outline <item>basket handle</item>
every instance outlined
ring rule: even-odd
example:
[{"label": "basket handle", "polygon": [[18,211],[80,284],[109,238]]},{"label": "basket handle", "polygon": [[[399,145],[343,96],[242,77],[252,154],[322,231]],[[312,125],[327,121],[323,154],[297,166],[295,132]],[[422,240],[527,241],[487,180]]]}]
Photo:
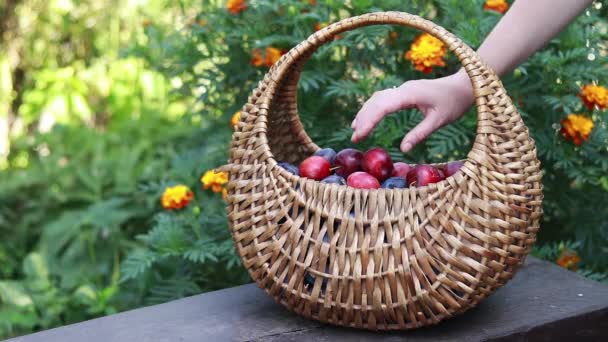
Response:
[{"label": "basket handle", "polygon": [[[293,139],[310,152],[316,151],[318,147],[305,132],[297,112],[297,86],[302,68],[313,53],[324,43],[332,41],[335,36],[343,32],[364,26],[390,24],[409,26],[426,32],[440,39],[457,57],[463,66],[472,84],[478,115],[477,134],[472,148],[467,157],[468,161],[478,165],[482,165],[491,170],[506,171],[503,166],[513,162],[517,156],[521,156],[525,151],[517,152],[519,147],[526,145],[526,149],[535,148],[521,117],[514,106],[496,73],[481,60],[478,54],[457,37],[443,28],[421,17],[402,12],[376,12],[348,18],[332,24],[316,32],[286,53],[273,65],[251,97],[243,110],[252,114],[247,121],[255,124],[248,126],[257,134],[271,133],[273,121],[279,119],[274,112],[272,117],[266,117],[276,98],[281,98],[282,107],[287,105],[287,110],[281,110],[281,130],[286,122],[290,125]],[[510,157],[504,158],[500,156],[508,153]]]}]

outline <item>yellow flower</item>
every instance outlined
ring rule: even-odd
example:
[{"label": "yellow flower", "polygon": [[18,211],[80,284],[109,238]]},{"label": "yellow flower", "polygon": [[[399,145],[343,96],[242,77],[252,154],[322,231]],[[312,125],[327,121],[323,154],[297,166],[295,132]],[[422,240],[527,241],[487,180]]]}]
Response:
[{"label": "yellow flower", "polygon": [[241,113],[242,112],[238,111],[231,117],[231,126],[233,127],[237,126],[238,123],[240,119]]},{"label": "yellow flower", "polygon": [[243,11],[247,9],[247,6],[246,1],[242,0],[228,0],[226,6],[228,11],[232,14],[236,15]]},{"label": "yellow flower", "polygon": [[272,47],[266,47],[264,54],[260,49],[256,49],[252,50],[252,55],[251,64],[257,67],[265,66],[270,67],[277,61],[278,61],[283,54],[282,50]]},{"label": "yellow flower", "polygon": [[486,0],[486,2],[483,9],[495,11],[502,14],[506,12],[509,7],[509,4],[504,0]]},{"label": "yellow flower", "polygon": [[433,65],[442,67],[445,66],[444,58],[447,52],[445,44],[442,41],[427,33],[420,34],[412,44],[409,51],[405,55],[406,59],[410,60],[414,66],[416,70],[426,73],[431,73]]},{"label": "yellow flower", "polygon": [[605,109],[608,105],[608,89],[602,86],[598,85],[588,84],[581,88],[581,90],[578,96],[579,96],[584,104],[589,110],[593,110],[594,106],[596,106],[601,109]]},{"label": "yellow flower", "polygon": [[211,188],[213,192],[221,192],[223,187],[228,181],[228,174],[225,172],[215,172],[215,170],[207,170],[201,179],[202,184],[204,190]]},{"label": "yellow flower", "polygon": [[187,206],[194,197],[193,193],[187,186],[179,184],[175,186],[166,188],[161,197],[161,204],[164,209],[170,210],[181,209]]},{"label": "yellow flower", "polygon": [[571,140],[576,146],[581,145],[582,142],[587,140],[589,135],[593,129],[594,125],[593,121],[589,118],[585,116],[576,114],[571,114],[566,118],[561,121],[562,127],[560,132],[566,140]]},{"label": "yellow flower", "polygon": [[569,269],[574,270],[577,268],[577,264],[580,262],[581,258],[577,255],[575,251],[569,250],[563,250],[560,255],[556,262],[561,267]]}]

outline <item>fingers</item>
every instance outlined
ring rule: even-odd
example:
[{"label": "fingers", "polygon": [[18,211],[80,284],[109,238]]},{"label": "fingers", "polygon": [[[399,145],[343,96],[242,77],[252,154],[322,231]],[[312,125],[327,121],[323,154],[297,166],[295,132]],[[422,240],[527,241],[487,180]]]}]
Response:
[{"label": "fingers", "polygon": [[435,115],[427,115],[420,123],[409,132],[405,136],[402,141],[400,147],[402,152],[405,153],[409,152],[415,145],[426,139],[429,135],[442,126],[441,120],[440,122]]},{"label": "fingers", "polygon": [[400,87],[388,89],[377,92],[368,99],[357,114],[351,125],[353,132],[351,140],[354,142],[360,141],[366,137],[382,119],[385,116],[401,109],[413,107],[415,104],[414,92],[408,90],[408,82]]},{"label": "fingers", "polygon": [[[353,130],[352,141],[357,142],[367,137],[370,133],[384,117],[389,114],[402,109],[415,107],[425,100],[424,92],[418,87],[416,81],[405,82],[400,88],[388,89],[374,93],[366,102],[362,107],[351,124]],[[406,135],[402,141],[400,148],[405,153],[409,152],[414,146],[426,138],[432,133],[443,125],[445,120],[432,109],[421,122],[409,132]]]}]

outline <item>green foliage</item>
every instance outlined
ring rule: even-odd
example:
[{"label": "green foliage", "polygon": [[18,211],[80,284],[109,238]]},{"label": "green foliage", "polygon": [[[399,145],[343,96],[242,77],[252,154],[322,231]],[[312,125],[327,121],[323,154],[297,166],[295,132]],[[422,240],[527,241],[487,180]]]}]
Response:
[{"label": "green foliage", "polygon": [[[605,44],[608,24],[597,6],[593,6],[553,41],[510,74],[503,77],[504,84],[521,112],[537,144],[545,175],[544,219],[539,238],[541,246],[564,240],[577,241],[577,249],[590,272],[607,272],[608,268],[608,219],[608,149],[607,111],[585,109],[577,95],[582,85],[592,83],[608,86],[608,71],[605,67]],[[203,1],[198,18],[206,19],[205,25],[195,25],[180,31],[152,37],[160,41],[154,45],[163,47],[164,63],[155,63],[163,73],[183,79],[182,93],[199,96],[199,110],[228,122],[230,116],[244,104],[250,92],[267,71],[267,67],[256,67],[250,64],[253,49],[271,47],[287,50],[313,33],[315,23],[329,22],[375,10],[397,10],[420,14],[447,28],[473,47],[477,47],[500,18],[501,14],[483,9],[484,0],[466,2],[451,0],[423,1],[355,1],[349,2],[325,1],[311,7],[306,1],[284,1],[252,1],[246,10],[236,15],[215,6],[215,1]],[[341,38],[318,49],[305,66],[300,78],[298,98],[301,119],[307,132],[319,145],[339,148],[352,147],[350,123],[355,113],[374,91],[398,85],[410,79],[442,77],[456,71],[461,66],[453,55],[447,55],[447,67],[434,69],[430,75],[424,75],[414,69],[404,55],[419,32],[408,28],[388,26],[364,27],[342,34]],[[389,116],[378,126],[372,137],[356,146],[362,150],[375,144],[387,148],[394,159],[417,162],[434,162],[465,157],[475,137],[476,117],[473,110],[459,121],[438,131],[411,153],[404,155],[397,150],[403,134],[422,119],[416,110],[406,110]],[[559,135],[560,123],[569,113],[581,113],[593,118],[595,126],[589,139],[579,148]],[[396,39],[389,38],[390,32],[396,32]]]},{"label": "green foliage", "polygon": [[[0,234],[5,237],[0,246],[0,280],[6,293],[23,293],[29,304],[19,306],[2,297],[0,301],[0,311],[8,317],[1,328],[0,335],[13,335],[87,319],[146,304],[158,303],[183,296],[243,283],[248,279],[236,256],[223,214],[224,205],[219,194],[202,191],[199,179],[205,170],[213,168],[227,158],[226,144],[231,132],[229,125],[222,131],[211,120],[197,127],[191,123],[201,121],[200,115],[169,118],[147,109],[140,118],[116,118],[107,123],[107,130],[67,125],[55,125],[50,132],[22,137],[13,141],[12,152],[8,159],[9,169],[0,173]],[[178,183],[187,184],[195,193],[195,200],[187,211],[176,213],[164,213],[158,200],[165,187]],[[30,295],[28,272],[20,263],[31,253],[39,254],[48,266],[50,290],[44,297]],[[39,306],[45,307],[59,303],[42,318]],[[205,144],[206,141],[218,141],[222,144]],[[134,104],[143,99],[134,98]]]},{"label": "green foliage", "polygon": [[[143,232],[150,218],[158,209],[158,199],[140,188],[145,184],[162,182],[165,170],[169,168],[172,158],[178,158],[176,141],[191,133],[191,128],[159,117],[153,113],[148,113],[145,120],[133,121],[116,128],[109,133],[81,127],[57,126],[49,133],[15,140],[9,163],[16,167],[0,173],[0,233],[4,237],[0,249],[0,279],[16,279],[1,282],[10,292],[24,289],[28,305],[7,302],[8,294],[0,302],[0,311],[9,316],[15,316],[15,310],[35,314],[37,318],[24,323],[19,319],[2,320],[6,325],[0,329],[0,335],[25,332],[31,329],[46,328],[127,309],[138,303],[133,295],[118,293],[120,276],[120,261],[133,246],[132,236]],[[32,268],[28,262],[21,266],[21,260],[28,260],[32,254],[41,266],[35,269],[43,269],[46,281],[43,295],[32,295]]]},{"label": "green foliage", "polygon": [[[581,251],[581,243],[578,241],[562,241],[558,242],[553,242],[534,246],[534,247],[531,253],[534,256],[548,261],[555,262],[564,251],[570,251],[579,254]],[[602,282],[608,284],[608,272],[602,272],[594,271],[594,266],[597,264],[592,260],[582,260],[580,267],[575,271],[584,276],[599,282]]]},{"label": "green foliage", "polygon": [[78,286],[68,289],[54,280],[52,272],[47,260],[43,255],[36,253],[29,253],[23,261],[22,271],[24,275],[22,279],[11,281],[0,281],[0,294],[3,304],[0,308],[0,331],[2,335],[18,333],[36,328],[49,328],[64,323],[74,322],[86,317],[92,317],[111,314],[116,312],[116,307],[109,302],[116,294],[118,288],[114,283],[104,288],[98,288],[92,283],[82,282]]},{"label": "green foliage", "polygon": [[[137,245],[123,262],[121,268],[121,284],[137,293],[139,303],[154,304],[206,291],[213,290],[245,283],[249,279],[235,252],[231,236],[228,229],[225,213],[225,205],[220,194],[201,189],[200,179],[203,173],[220,165],[227,159],[227,144],[231,131],[230,126],[223,121],[224,129],[220,128],[209,118],[208,126],[202,128],[185,141],[180,141],[181,151],[171,162],[161,182],[150,182],[139,188],[152,199],[157,200],[166,187],[175,183],[187,184],[194,192],[194,199],[186,209],[173,212],[160,211],[150,218],[150,229],[144,234],[136,234]],[[212,144],[207,142],[222,142]]]},{"label": "green foliage", "polygon": [[147,234],[139,235],[137,239],[143,243],[143,248],[134,250],[124,262],[122,269],[122,281],[140,279],[138,284],[148,296],[144,301],[148,304],[159,303],[208,290],[218,289],[249,281],[234,250],[224,215],[217,215],[223,211],[223,207],[209,197],[202,200],[207,203],[202,209],[194,205],[193,213],[188,211],[175,215],[162,213],[157,215],[154,226]]}]

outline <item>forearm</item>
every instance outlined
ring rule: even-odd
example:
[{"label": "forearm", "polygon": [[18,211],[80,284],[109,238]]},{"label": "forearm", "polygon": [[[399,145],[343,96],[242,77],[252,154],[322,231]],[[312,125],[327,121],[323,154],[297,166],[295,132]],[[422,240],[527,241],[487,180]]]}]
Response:
[{"label": "forearm", "polygon": [[480,46],[478,52],[482,59],[500,75],[511,71],[535,52],[541,48],[561,31],[593,1],[591,0],[516,0],[511,7]]},{"label": "forearm", "polygon": [[[516,0],[487,37],[477,51],[483,61],[496,71],[499,76],[511,71],[542,47],[562,30],[592,2],[592,0]],[[457,82],[463,82],[470,88],[470,82],[462,69],[461,71],[453,76]]]}]

